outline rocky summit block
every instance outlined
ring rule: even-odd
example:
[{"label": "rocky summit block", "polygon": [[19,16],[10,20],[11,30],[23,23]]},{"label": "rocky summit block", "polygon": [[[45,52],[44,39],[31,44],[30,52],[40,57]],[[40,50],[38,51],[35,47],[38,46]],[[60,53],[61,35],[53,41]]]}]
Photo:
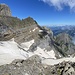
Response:
[{"label": "rocky summit block", "polygon": [[11,16],[11,12],[9,7],[5,4],[0,4],[0,15],[7,16]]}]

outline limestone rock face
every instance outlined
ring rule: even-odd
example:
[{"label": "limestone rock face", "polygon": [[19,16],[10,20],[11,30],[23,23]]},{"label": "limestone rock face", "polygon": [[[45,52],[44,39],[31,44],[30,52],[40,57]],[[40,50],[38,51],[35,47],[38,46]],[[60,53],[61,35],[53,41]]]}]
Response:
[{"label": "limestone rock face", "polygon": [[11,12],[9,8],[6,4],[0,4],[0,15],[7,16],[11,16]]}]

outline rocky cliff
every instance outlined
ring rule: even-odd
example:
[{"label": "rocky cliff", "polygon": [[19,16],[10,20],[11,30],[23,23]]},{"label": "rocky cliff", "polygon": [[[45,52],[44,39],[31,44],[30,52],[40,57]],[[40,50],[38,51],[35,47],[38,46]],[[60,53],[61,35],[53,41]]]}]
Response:
[{"label": "rocky cliff", "polygon": [[6,4],[0,4],[0,15],[7,16],[11,16],[11,12],[9,8]]}]

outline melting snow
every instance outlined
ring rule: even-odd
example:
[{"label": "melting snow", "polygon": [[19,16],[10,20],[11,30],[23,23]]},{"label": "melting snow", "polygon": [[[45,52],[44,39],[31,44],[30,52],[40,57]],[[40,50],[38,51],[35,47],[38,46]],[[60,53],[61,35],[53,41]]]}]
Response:
[{"label": "melting snow", "polygon": [[[44,49],[46,48],[42,49],[39,47],[37,47],[37,50],[33,52],[28,52],[24,51],[18,47],[18,45],[14,40],[13,38],[12,40],[6,41],[0,41],[0,65],[6,64],[10,64],[13,60],[18,59],[26,59],[36,54],[40,56],[40,57],[44,57],[46,59],[42,59],[42,63],[45,64],[52,65],[60,63],[64,61],[68,61],[75,62],[75,57],[71,58],[73,57],[62,58],[60,59],[56,59],[55,54],[55,52],[53,50],[49,51],[48,51]],[[22,47],[23,45],[25,49],[28,50],[30,46],[34,43],[34,40],[31,40],[31,41],[23,43],[22,42]],[[55,59],[52,59],[53,58]]]},{"label": "melting snow", "polygon": [[27,56],[25,51],[21,50],[18,48],[18,44],[15,42],[13,41],[15,40],[12,40],[8,41],[0,41],[0,65],[5,64],[9,64],[10,63],[15,59],[26,59]]},{"label": "melting snow", "polygon": [[33,32],[37,29],[39,28],[37,27],[32,30]]},{"label": "melting snow", "polygon": [[44,31],[43,30],[39,30],[40,33]]},{"label": "melting snow", "polygon": [[21,43],[21,47],[23,47],[23,49],[28,50],[30,47],[34,42],[34,40],[32,40],[28,42]]},{"label": "melting snow", "polygon": [[41,62],[44,64],[50,65],[54,65],[62,62],[64,61],[68,62],[66,61],[75,62],[75,57],[65,57],[67,58],[55,59],[45,59]]},{"label": "melting snow", "polygon": [[[6,64],[10,64],[13,60],[18,59],[26,59],[32,56],[33,55],[35,55],[31,52],[28,52],[24,51],[18,47],[18,44],[13,40],[15,39],[12,39],[8,41],[0,41],[0,65]],[[24,48],[27,50],[34,42],[34,40],[31,40],[31,41],[24,43],[22,43],[22,47],[23,45],[27,48]]]},{"label": "melting snow", "polygon": [[34,54],[36,54],[42,57],[47,58],[52,58],[56,59],[55,54],[53,50],[49,51],[48,51],[44,49],[46,48],[42,49],[39,47],[38,46],[36,51],[34,51]]}]

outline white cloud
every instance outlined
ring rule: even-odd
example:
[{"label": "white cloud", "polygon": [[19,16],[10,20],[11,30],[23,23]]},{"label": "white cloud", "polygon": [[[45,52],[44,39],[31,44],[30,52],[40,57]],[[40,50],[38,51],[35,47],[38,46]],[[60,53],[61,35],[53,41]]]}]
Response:
[{"label": "white cloud", "polygon": [[75,0],[39,0],[42,1],[45,3],[49,4],[50,6],[54,6],[55,8],[59,10],[63,10],[64,6],[67,6],[71,9],[69,10],[75,11]]}]

